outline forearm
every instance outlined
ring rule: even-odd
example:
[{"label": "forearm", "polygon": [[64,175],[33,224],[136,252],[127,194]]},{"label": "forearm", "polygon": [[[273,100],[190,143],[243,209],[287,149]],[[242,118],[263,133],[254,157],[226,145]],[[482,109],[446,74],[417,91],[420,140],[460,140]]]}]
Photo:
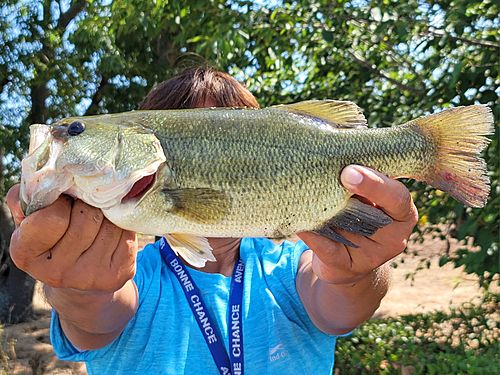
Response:
[{"label": "forearm", "polygon": [[135,313],[138,301],[136,287],[130,279],[120,290],[111,293],[103,292],[88,292],[63,288],[53,288],[45,285],[44,289],[47,300],[58,314],[61,326],[67,338],[79,349],[94,349],[102,347],[109,343],[118,336]]},{"label": "forearm", "polygon": [[331,283],[322,279],[313,271],[312,262],[312,254],[310,254],[311,260],[303,263],[300,271],[301,276],[297,286],[307,312],[317,327],[323,331],[332,334],[343,334],[350,331],[371,317],[379,306],[388,289],[390,272],[388,267],[384,265],[376,269],[358,281],[345,284]]},{"label": "forearm", "polygon": [[315,304],[321,313],[321,316],[325,323],[333,330],[339,333],[344,333],[348,332],[370,318],[379,306],[382,299],[387,292],[389,283],[389,270],[387,266],[383,265],[370,273],[364,278],[354,283],[348,284],[331,284],[318,278],[313,287],[315,290],[314,294],[316,299]]}]

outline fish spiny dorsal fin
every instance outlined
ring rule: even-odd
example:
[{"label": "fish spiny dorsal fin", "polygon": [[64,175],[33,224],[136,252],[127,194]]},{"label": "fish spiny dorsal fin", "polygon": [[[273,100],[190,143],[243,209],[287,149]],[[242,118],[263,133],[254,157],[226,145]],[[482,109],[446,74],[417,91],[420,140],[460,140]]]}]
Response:
[{"label": "fish spiny dorsal fin", "polygon": [[181,256],[186,261],[193,266],[198,267],[203,267],[207,261],[217,261],[212,253],[212,249],[207,239],[207,238],[189,234],[175,233],[165,235],[165,238],[176,254]]},{"label": "fish spiny dorsal fin", "polygon": [[291,104],[273,106],[272,108],[294,112],[303,115],[320,119],[339,129],[366,128],[367,126],[367,122],[362,112],[362,109],[354,103],[349,101],[323,100],[310,100]]}]

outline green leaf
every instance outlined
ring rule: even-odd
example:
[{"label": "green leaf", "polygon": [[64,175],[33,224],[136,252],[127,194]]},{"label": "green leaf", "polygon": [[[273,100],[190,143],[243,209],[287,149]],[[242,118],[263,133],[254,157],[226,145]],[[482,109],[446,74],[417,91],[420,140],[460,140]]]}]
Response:
[{"label": "green leaf", "polygon": [[450,86],[454,86],[457,82],[462,70],[463,64],[463,62],[461,61],[456,64],[455,65],[451,75]]},{"label": "green leaf", "polygon": [[448,256],[444,255],[439,258],[439,262],[438,263],[439,267],[441,267],[448,263],[450,260]]},{"label": "green leaf", "polygon": [[334,38],[334,33],[331,31],[323,29],[321,33],[324,40],[329,43],[333,42]]},{"label": "green leaf", "polygon": [[489,103],[489,102],[493,103],[497,102],[498,98],[498,96],[495,91],[491,90],[485,90],[485,91],[481,93],[480,102],[483,103]]}]

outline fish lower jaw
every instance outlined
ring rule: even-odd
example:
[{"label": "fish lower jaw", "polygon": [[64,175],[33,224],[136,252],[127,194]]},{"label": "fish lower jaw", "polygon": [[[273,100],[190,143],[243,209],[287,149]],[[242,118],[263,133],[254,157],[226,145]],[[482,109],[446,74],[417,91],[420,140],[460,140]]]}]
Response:
[{"label": "fish lower jaw", "polygon": [[75,184],[70,191],[71,194],[81,199],[89,205],[105,210],[120,209],[120,206],[127,205],[127,210],[134,210],[135,208],[148,193],[152,191],[156,181],[157,166],[153,165],[144,170],[136,172],[130,179],[119,179],[114,170],[112,176],[109,176],[100,181],[95,177],[96,180],[90,183],[88,178],[81,179],[76,179]]}]

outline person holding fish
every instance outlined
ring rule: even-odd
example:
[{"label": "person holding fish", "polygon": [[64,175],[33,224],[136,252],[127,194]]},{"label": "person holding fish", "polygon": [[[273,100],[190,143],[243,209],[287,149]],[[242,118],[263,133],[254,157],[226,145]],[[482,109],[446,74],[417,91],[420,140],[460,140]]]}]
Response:
[{"label": "person holding fish", "polygon": [[[11,257],[18,266],[45,284],[46,298],[53,307],[51,340],[57,355],[64,360],[85,361],[89,374],[129,374],[134,373],[191,374],[203,371],[207,374],[331,374],[336,340],[372,316],[388,289],[387,261],[402,253],[419,216],[405,185],[388,177],[412,177],[427,181],[471,206],[482,206],[489,192],[483,164],[477,156],[487,143],[485,136],[491,132],[491,113],[483,106],[464,107],[419,119],[393,129],[367,130],[362,112],[353,103],[341,101],[310,101],[261,110],[250,92],[230,76],[210,68],[194,68],[164,82],[151,91],[141,105],[142,112],[66,119],[51,126],[33,125],[29,156],[23,161],[22,183],[9,190],[7,201],[17,226],[11,241]],[[135,232],[166,236],[139,252]],[[300,241],[269,241],[296,233]],[[386,174],[360,166],[356,162],[372,166]],[[215,109],[211,107],[230,107],[247,109]]]}]

